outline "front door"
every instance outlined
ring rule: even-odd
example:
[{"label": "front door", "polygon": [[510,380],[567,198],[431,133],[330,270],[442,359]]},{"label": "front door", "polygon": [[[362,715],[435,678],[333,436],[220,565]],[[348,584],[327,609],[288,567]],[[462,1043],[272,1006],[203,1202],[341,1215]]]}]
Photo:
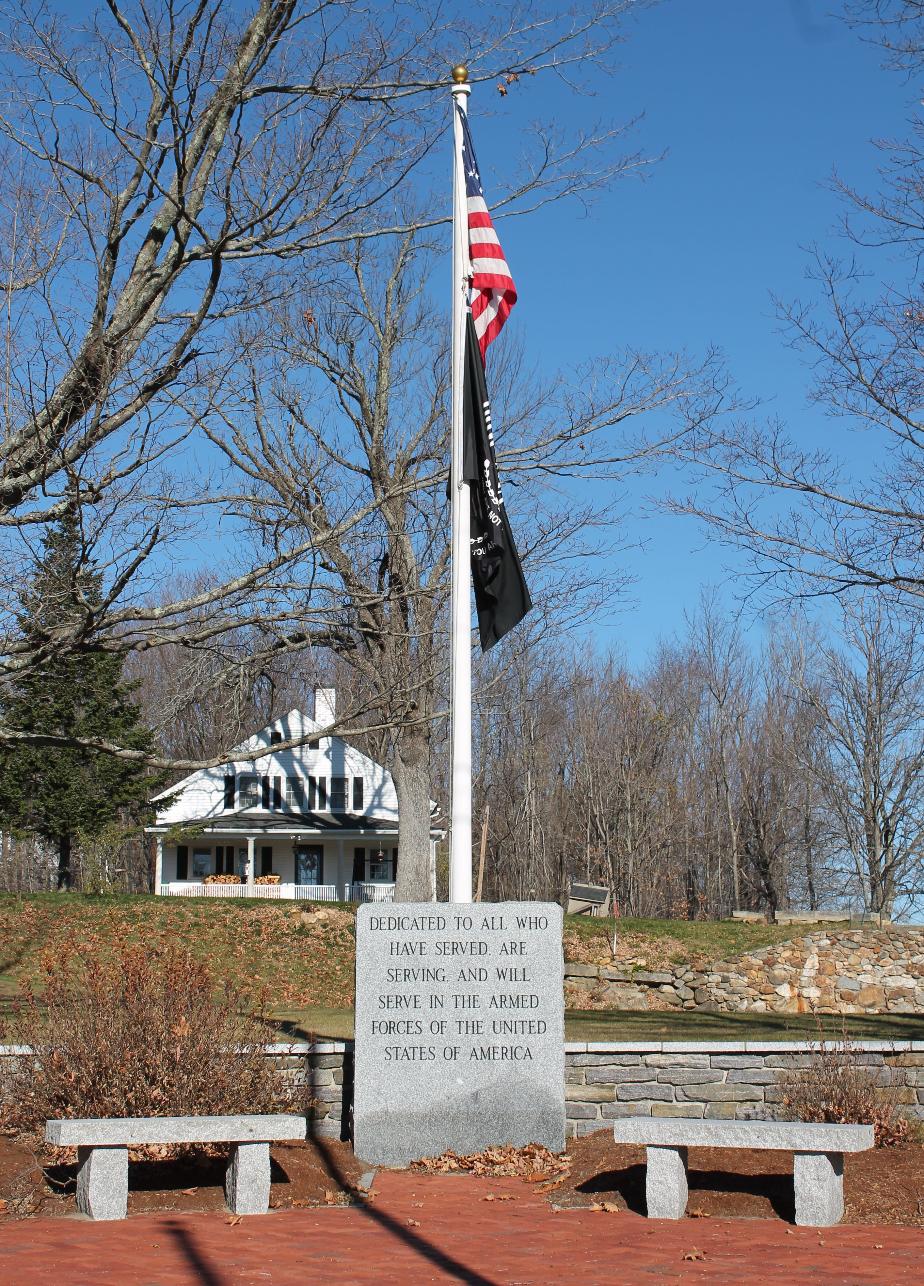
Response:
[{"label": "front door", "polygon": [[308,885],[320,885],[323,881],[323,845],[296,845],[295,850],[295,873],[296,883]]}]

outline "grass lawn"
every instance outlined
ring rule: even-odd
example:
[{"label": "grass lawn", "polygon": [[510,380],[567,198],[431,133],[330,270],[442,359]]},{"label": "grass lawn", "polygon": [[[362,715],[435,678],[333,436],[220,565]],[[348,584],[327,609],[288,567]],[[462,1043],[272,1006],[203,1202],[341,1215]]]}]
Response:
[{"label": "grass lawn", "polygon": [[[775,1014],[716,1014],[692,1011],[668,1012],[602,1011],[571,1011],[566,1012],[566,1039],[573,1041],[768,1041],[819,1040],[819,1024],[812,1016]],[[824,1037],[837,1040],[846,1032],[856,1040],[924,1040],[924,1018],[918,1016],[878,1015],[824,1016],[820,1021]],[[274,1011],[271,1018],[279,1024],[283,1039],[303,1040],[318,1037],[332,1039],[351,1039],[353,1035],[353,1009],[310,1008]]]},{"label": "grass lawn", "polygon": [[[353,1033],[354,908],[348,905],[242,899],[167,898],[66,894],[0,895],[0,1013],[28,986],[41,986],[43,962],[61,961],[68,950],[78,950],[89,962],[107,956],[118,942],[138,943],[150,951],[167,942],[181,942],[212,963],[216,974],[260,995],[280,1029],[300,1038],[312,1034],[344,1039]],[[567,959],[609,961],[614,927],[617,934],[617,962],[627,966],[656,968],[678,963],[706,964],[805,933],[804,929],[739,923],[638,920],[598,920],[566,916],[565,947]],[[570,1040],[759,1039],[810,1038],[818,1034],[813,1017],[780,1015],[718,1015],[702,1013],[571,1011],[566,1029]],[[924,1019],[886,1016],[849,1018],[849,1031],[858,1038],[924,1039]],[[841,1032],[841,1019],[825,1019],[834,1035]]]}]

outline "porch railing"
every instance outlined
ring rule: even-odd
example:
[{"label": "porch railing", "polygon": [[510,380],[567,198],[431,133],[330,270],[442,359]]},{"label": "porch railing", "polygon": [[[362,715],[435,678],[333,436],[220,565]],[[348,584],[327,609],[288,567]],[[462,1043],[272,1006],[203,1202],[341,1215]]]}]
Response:
[{"label": "porch railing", "polygon": [[166,896],[193,897],[248,898],[306,900],[326,902],[335,902],[339,900],[338,886],[333,884],[315,885],[284,883],[270,885],[224,884],[189,881],[178,881],[161,884],[160,893]]},{"label": "porch railing", "polygon": [[354,882],[346,887],[350,890],[348,900],[359,903],[371,902],[376,903],[394,901],[395,883],[390,884],[374,882]]}]

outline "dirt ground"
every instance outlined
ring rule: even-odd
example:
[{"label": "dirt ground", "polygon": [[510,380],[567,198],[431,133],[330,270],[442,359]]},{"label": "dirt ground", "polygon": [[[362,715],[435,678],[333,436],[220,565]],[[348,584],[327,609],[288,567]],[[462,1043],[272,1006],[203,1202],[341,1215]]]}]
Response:
[{"label": "dirt ground", "polygon": [[[793,1219],[792,1156],[788,1153],[690,1149],[688,1218]],[[565,1175],[529,1174],[529,1188],[543,1194],[554,1208],[626,1209],[644,1214],[644,1148],[613,1144],[605,1131],[568,1144],[569,1168]],[[880,1150],[845,1156],[845,1224],[924,1226],[924,1147],[914,1145]],[[347,1205],[365,1196],[358,1182],[368,1168],[356,1159],[349,1144],[322,1140],[272,1146],[272,1209]],[[138,1156],[130,1160],[129,1213],[220,1211],[224,1209],[223,1183],[226,1160],[220,1148],[171,1159]],[[76,1166],[73,1155],[61,1150],[61,1159],[41,1164],[36,1152],[21,1142],[0,1136],[0,1221],[75,1214]]]},{"label": "dirt ground", "polygon": [[[688,1156],[688,1218],[730,1217],[794,1219],[791,1152],[690,1148]],[[910,1145],[904,1147],[875,1149],[845,1156],[845,1223],[924,1226],[924,1146]],[[640,1213],[645,1213],[645,1170],[643,1146],[614,1145],[605,1131],[572,1142],[567,1150],[573,1162],[568,1177],[542,1185],[554,1205],[565,1208],[611,1204]]]},{"label": "dirt ground", "polygon": [[[130,1150],[128,1213],[218,1211],[225,1209],[223,1187],[227,1157],[226,1150],[215,1147],[166,1160],[149,1155],[157,1150]],[[359,1178],[369,1169],[354,1158],[351,1145],[324,1139],[271,1146],[271,1208],[278,1209],[348,1204],[357,1198]],[[75,1213],[76,1164],[72,1148],[57,1151],[61,1159],[50,1163],[23,1142],[0,1136],[0,1221],[35,1216],[71,1215]]]}]

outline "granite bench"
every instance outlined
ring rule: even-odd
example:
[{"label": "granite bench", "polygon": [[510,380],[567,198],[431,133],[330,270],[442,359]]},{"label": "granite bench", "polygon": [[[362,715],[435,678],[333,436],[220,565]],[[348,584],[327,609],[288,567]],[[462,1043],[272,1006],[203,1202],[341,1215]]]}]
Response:
[{"label": "granite bench", "polygon": [[260,1214],[268,1211],[270,1188],[269,1144],[273,1141],[303,1140],[306,1136],[306,1121],[303,1115],[268,1115],[210,1116],[52,1120],[46,1123],[45,1141],[56,1146],[75,1146],[78,1150],[77,1206],[82,1213],[96,1220],[124,1219],[127,1211],[128,1181],[128,1146],[149,1144],[231,1143],[232,1147],[226,1174],[225,1189],[228,1206],[236,1214]]},{"label": "granite bench", "polygon": [[838,1223],[843,1214],[843,1153],[865,1151],[874,1145],[874,1128],[869,1125],[848,1125],[800,1122],[707,1120],[684,1118],[636,1118],[615,1122],[614,1139],[617,1143],[646,1145],[646,1193],[648,1217],[678,1219],[684,1216],[688,1198],[687,1167],[687,1147],[785,1150],[794,1152],[795,1223],[803,1226],[826,1227]]}]

